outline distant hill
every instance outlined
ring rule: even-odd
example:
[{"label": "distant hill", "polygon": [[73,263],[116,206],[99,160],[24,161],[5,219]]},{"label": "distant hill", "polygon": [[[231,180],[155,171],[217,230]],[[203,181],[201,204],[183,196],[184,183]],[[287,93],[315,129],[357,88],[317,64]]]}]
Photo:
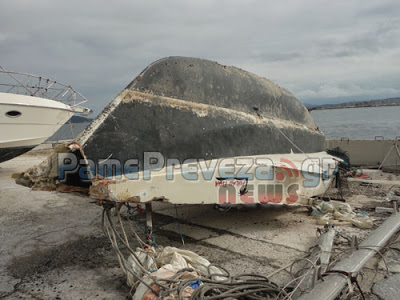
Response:
[{"label": "distant hill", "polygon": [[390,106],[400,106],[400,98],[390,98],[386,99],[376,100],[360,101],[356,101],[340,103],[336,104],[314,105],[309,105],[311,104],[306,105],[309,111],[314,110],[332,109],[349,108],[369,107]]},{"label": "distant hill", "polygon": [[316,107],[319,107],[319,105],[312,104],[308,103],[303,103],[304,106],[308,109]]},{"label": "distant hill", "polygon": [[75,116],[75,115],[69,120],[73,123],[82,123],[89,122],[89,123],[93,121],[93,120],[94,119],[80,116]]}]

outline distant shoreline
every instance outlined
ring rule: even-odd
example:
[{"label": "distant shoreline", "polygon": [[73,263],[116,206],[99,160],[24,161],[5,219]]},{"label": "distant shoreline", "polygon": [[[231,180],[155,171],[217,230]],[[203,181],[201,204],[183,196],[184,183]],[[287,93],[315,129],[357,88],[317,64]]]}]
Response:
[{"label": "distant shoreline", "polygon": [[316,110],[328,110],[337,109],[356,108],[375,107],[379,107],[396,106],[400,106],[400,104],[380,104],[376,105],[342,105],[327,107],[316,107],[308,108],[309,113],[310,112]]}]

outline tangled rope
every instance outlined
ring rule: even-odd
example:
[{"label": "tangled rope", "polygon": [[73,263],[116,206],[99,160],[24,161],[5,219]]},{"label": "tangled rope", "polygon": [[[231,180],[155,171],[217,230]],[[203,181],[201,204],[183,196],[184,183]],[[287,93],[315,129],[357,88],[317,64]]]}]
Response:
[{"label": "tangled rope", "polygon": [[[192,295],[191,299],[195,300],[214,299],[225,299],[229,298],[236,299],[280,299],[279,295],[282,294],[282,290],[276,283],[272,282],[266,277],[255,274],[242,274],[237,276],[231,277],[228,271],[224,270],[226,274],[227,281],[218,281],[212,280],[213,275],[211,273],[208,278],[201,279],[204,283],[197,288]],[[288,293],[284,292],[285,296]]]},{"label": "tangled rope", "polygon": [[[136,292],[140,285],[144,285],[147,290],[152,292],[157,299],[189,299],[186,291],[190,290],[191,294],[190,299],[197,300],[230,299],[252,300],[265,299],[290,299],[294,296],[304,292],[302,284],[306,277],[306,273],[310,270],[317,270],[315,263],[308,258],[310,254],[300,257],[266,276],[251,273],[233,276],[224,268],[210,264],[202,273],[194,268],[183,268],[167,278],[157,278],[151,274],[163,266],[157,262],[157,255],[162,251],[163,247],[155,248],[154,244],[139,237],[146,234],[137,222],[129,222],[132,233],[125,231],[123,220],[132,221],[132,216],[129,206],[127,217],[121,215],[117,208],[114,213],[116,221],[113,221],[111,210],[113,206],[104,206],[102,217],[102,224],[104,232],[108,236],[119,261],[121,268],[128,278],[133,278],[135,283],[131,285],[131,295]],[[343,255],[347,255],[352,248],[342,250],[334,249],[331,253],[339,252],[336,258],[331,260],[327,271],[318,278],[326,276],[334,272],[341,272],[332,267]],[[291,275],[292,279],[283,287],[273,282],[270,278],[283,271]],[[365,297],[354,275],[353,280],[348,284],[356,286],[360,296]],[[152,258],[154,265],[150,265],[145,263],[140,253]],[[382,253],[385,249],[377,252],[384,263],[388,272],[387,265]],[[390,249],[397,241],[393,241],[385,248]],[[294,268],[295,264],[302,262],[299,267]],[[184,276],[192,272],[193,277]],[[364,248],[375,248],[372,246]]]},{"label": "tangled rope", "polygon": [[[228,298],[237,299],[282,299],[287,296],[290,289],[284,290],[265,276],[254,274],[244,274],[233,276],[225,269],[219,266],[210,264],[207,268],[208,274],[201,274],[198,278],[188,279],[180,279],[179,275],[185,272],[196,272],[191,268],[185,268],[178,271],[175,275],[170,278],[152,278],[151,283],[142,279],[145,274],[151,275],[151,271],[146,268],[140,259],[132,248],[133,244],[127,238],[132,236],[136,239],[138,248],[144,251],[155,259],[156,254],[149,251],[152,245],[145,243],[140,237],[132,225],[130,228],[134,233],[130,236],[125,230],[119,210],[115,209],[115,214],[117,218],[117,222],[113,221],[111,212],[112,206],[104,206],[102,217],[102,224],[103,230],[110,240],[113,248],[116,254],[122,270],[128,277],[128,273],[137,280],[138,284],[142,283],[160,299],[166,298],[169,294],[176,293],[179,299],[185,299],[184,292],[187,287],[195,284],[196,288],[192,294],[191,299],[198,300],[224,299]],[[127,250],[130,256],[138,267],[135,272],[129,264],[126,257],[121,250],[120,246]],[[134,285],[131,291],[136,289],[138,285]],[[116,225],[118,225],[120,233],[117,230]]]}]

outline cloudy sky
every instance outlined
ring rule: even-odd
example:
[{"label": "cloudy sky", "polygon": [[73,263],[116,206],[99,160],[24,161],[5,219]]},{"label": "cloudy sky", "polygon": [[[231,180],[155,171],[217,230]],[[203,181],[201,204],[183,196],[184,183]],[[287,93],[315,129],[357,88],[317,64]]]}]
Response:
[{"label": "cloudy sky", "polygon": [[33,73],[50,77],[69,84],[89,98],[91,107],[97,112],[106,104],[151,62],[162,57],[174,55],[191,56],[214,60],[227,65],[234,65],[268,78],[291,91],[301,101],[314,104],[352,100],[376,99],[400,96],[400,1],[374,0],[321,0],[317,1],[305,0],[273,1],[259,0],[202,0],[197,1],[181,0],[109,1],[79,0],[0,0],[0,64],[7,69]]}]

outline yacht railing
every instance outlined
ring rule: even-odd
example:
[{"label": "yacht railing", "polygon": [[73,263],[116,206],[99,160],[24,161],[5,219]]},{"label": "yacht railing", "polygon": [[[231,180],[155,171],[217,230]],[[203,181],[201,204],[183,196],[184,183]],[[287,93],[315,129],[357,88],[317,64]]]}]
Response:
[{"label": "yacht railing", "polygon": [[40,97],[62,102],[72,107],[76,107],[87,101],[87,99],[83,95],[76,91],[69,85],[64,85],[53,80],[26,73],[15,72],[9,71],[0,66],[0,92],[19,94]]}]

